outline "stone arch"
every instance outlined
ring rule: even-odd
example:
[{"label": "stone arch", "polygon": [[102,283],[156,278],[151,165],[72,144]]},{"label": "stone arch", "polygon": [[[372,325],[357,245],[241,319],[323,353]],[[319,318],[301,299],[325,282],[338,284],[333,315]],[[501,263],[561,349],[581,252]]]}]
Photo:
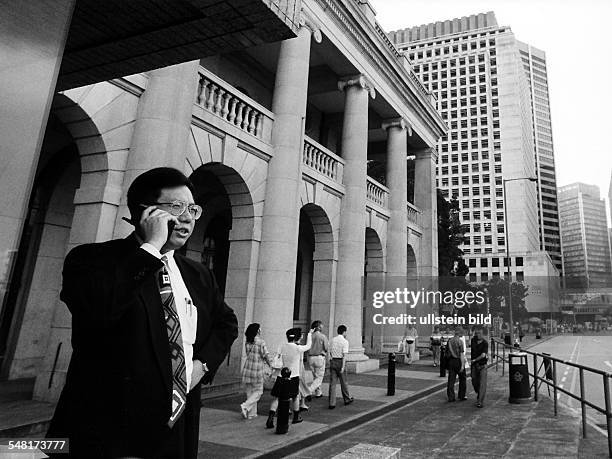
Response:
[{"label": "stone arch", "polygon": [[[70,355],[71,318],[68,309],[59,302],[59,289],[61,282],[61,268],[65,254],[75,245],[111,238],[120,189],[112,190],[113,174],[121,180],[121,165],[110,162],[107,142],[102,131],[94,118],[97,110],[94,104],[83,103],[87,98],[78,99],[75,94],[88,92],[85,87],[78,90],[55,94],[53,99],[37,169],[31,202],[35,203],[40,184],[48,181],[49,171],[54,169],[55,182],[48,190],[46,214],[42,217],[39,244],[34,252],[30,250],[31,263],[30,278],[27,284],[28,291],[23,293],[24,309],[20,314],[24,319],[18,330],[15,349],[22,362],[12,369],[12,376],[26,376],[31,372],[37,376],[34,392],[34,398],[47,401],[56,401],[64,382]],[[70,152],[72,160],[63,163],[66,151]],[[25,324],[36,324],[35,330]],[[37,316],[37,320],[27,319],[33,315]]]},{"label": "stone arch", "polygon": [[[331,220],[325,210],[319,205],[312,203],[306,203],[300,210],[300,221],[296,275],[296,303],[294,309],[294,325],[307,330],[313,320],[322,320],[329,333],[333,324],[333,315],[335,298],[333,281],[336,267],[336,244]],[[304,234],[312,232],[312,247],[307,247],[303,250],[303,246],[309,244],[304,240]],[[305,224],[309,226],[308,231],[304,231]],[[305,258],[302,260],[300,254]]]},{"label": "stone arch", "polygon": [[[243,337],[244,328],[253,321],[253,295],[256,278],[257,255],[259,248],[259,240],[256,236],[256,210],[248,184],[240,173],[231,167],[218,162],[209,162],[198,167],[189,175],[196,189],[194,199],[204,210],[202,218],[196,222],[194,232],[185,248],[188,257],[208,265],[218,277],[217,281],[225,294],[225,301],[237,314],[239,325],[239,336]],[[219,375],[236,376],[240,373],[243,345],[243,339],[238,339],[234,344],[226,363],[220,369]],[[215,247],[211,248],[210,241],[214,241]],[[225,278],[219,278],[224,270]],[[223,266],[222,270],[218,269],[219,265]]]},{"label": "stone arch", "polygon": [[365,231],[365,243],[366,256],[365,258],[366,262],[365,273],[377,273],[382,274],[385,270],[384,247],[377,231],[371,227],[367,227]]},{"label": "stone arch", "polygon": [[418,269],[417,258],[414,250],[411,244],[407,244],[407,257],[406,261],[407,271],[407,277],[412,278],[418,276]]},{"label": "stone arch", "polygon": [[385,282],[385,269],[384,246],[378,233],[373,227],[366,227],[365,232],[365,259],[363,283],[363,290],[362,321],[363,325],[362,330],[363,335],[362,337],[366,353],[375,354],[381,352],[381,346],[380,337],[382,333],[381,327],[373,323],[372,318],[374,314],[379,311],[374,309],[370,300],[374,291],[380,291],[384,290]]}]

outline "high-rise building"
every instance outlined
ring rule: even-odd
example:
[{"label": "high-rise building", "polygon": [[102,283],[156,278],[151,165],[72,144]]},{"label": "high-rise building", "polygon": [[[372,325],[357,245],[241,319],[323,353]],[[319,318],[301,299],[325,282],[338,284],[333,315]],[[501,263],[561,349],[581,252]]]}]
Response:
[{"label": "high-rise building", "polygon": [[415,71],[429,90],[437,97],[437,107],[451,130],[438,143],[439,155],[437,173],[438,186],[447,197],[455,196],[460,202],[462,223],[469,225],[462,247],[470,269],[470,281],[484,281],[506,273],[509,254],[513,278],[520,279],[529,275],[527,266],[546,266],[537,273],[557,273],[548,254],[542,250],[539,223],[538,189],[530,179],[538,176],[534,152],[534,133],[530,88],[523,65],[518,42],[509,27],[499,26],[493,12],[489,12],[390,32],[389,37],[410,60]]},{"label": "high-rise building", "polygon": [[605,200],[601,199],[599,187],[582,183],[575,183],[558,188],[558,195],[562,248],[566,286],[571,287],[596,287],[609,286],[612,282],[612,272]]},{"label": "high-rise building", "polygon": [[517,41],[524,69],[526,73],[530,91],[534,145],[534,157],[538,182],[537,189],[540,245],[540,249],[547,251],[559,272],[563,274],[557,195],[556,174],[554,154],[548,81],[545,52],[525,43]]}]

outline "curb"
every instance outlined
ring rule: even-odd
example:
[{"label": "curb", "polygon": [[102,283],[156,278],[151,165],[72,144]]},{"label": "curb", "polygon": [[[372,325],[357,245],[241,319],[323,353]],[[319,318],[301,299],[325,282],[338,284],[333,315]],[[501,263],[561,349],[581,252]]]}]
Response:
[{"label": "curb", "polygon": [[447,382],[445,381],[407,397],[356,416],[346,421],[321,431],[309,434],[309,436],[298,440],[290,444],[259,453],[249,455],[248,458],[265,458],[263,459],[283,458],[289,455],[313,446],[345,432],[364,423],[368,422],[381,417],[418,400],[446,388]]},{"label": "curb", "polygon": [[[445,381],[418,392],[410,396],[356,416],[346,421],[322,431],[312,433],[307,437],[299,439],[292,443],[266,451],[257,453],[247,456],[248,458],[277,459],[283,458],[316,445],[365,423],[381,417],[405,406],[446,388],[448,382]],[[560,335],[552,335],[540,340],[523,348],[528,349]],[[487,368],[494,366],[493,361]],[[468,379],[471,375],[467,375]]]}]

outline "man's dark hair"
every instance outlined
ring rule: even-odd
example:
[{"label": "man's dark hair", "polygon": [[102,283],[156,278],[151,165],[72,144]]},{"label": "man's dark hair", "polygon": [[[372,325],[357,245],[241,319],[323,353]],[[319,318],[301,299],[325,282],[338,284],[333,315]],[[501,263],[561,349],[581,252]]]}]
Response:
[{"label": "man's dark hair", "polygon": [[165,188],[175,188],[185,186],[194,194],[195,190],[194,186],[190,179],[177,169],[165,167],[160,167],[149,170],[136,177],[129,187],[127,194],[127,202],[128,208],[133,219],[140,216],[143,210],[140,204],[150,205],[157,201],[161,194],[161,190]]},{"label": "man's dark hair", "polygon": [[344,325],[339,325],[337,329],[337,333],[340,335],[347,331],[347,327]]},{"label": "man's dark hair", "polygon": [[311,325],[311,329],[315,329],[320,326],[322,322],[320,320],[317,320],[313,321]]}]

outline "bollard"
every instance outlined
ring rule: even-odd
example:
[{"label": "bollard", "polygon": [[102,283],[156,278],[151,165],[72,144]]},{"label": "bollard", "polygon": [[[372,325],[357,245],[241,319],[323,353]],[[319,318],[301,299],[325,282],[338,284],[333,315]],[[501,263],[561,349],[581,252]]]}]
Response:
[{"label": "bollard", "polygon": [[277,411],[277,423],[275,433],[278,434],[286,434],[289,429],[289,420],[291,408],[291,401],[289,392],[291,372],[286,366],[281,371],[281,376],[278,399],[279,401]]},{"label": "bollard", "polygon": [[389,353],[388,359],[387,392],[387,396],[391,396],[395,395],[395,376],[396,358],[395,353]]}]

